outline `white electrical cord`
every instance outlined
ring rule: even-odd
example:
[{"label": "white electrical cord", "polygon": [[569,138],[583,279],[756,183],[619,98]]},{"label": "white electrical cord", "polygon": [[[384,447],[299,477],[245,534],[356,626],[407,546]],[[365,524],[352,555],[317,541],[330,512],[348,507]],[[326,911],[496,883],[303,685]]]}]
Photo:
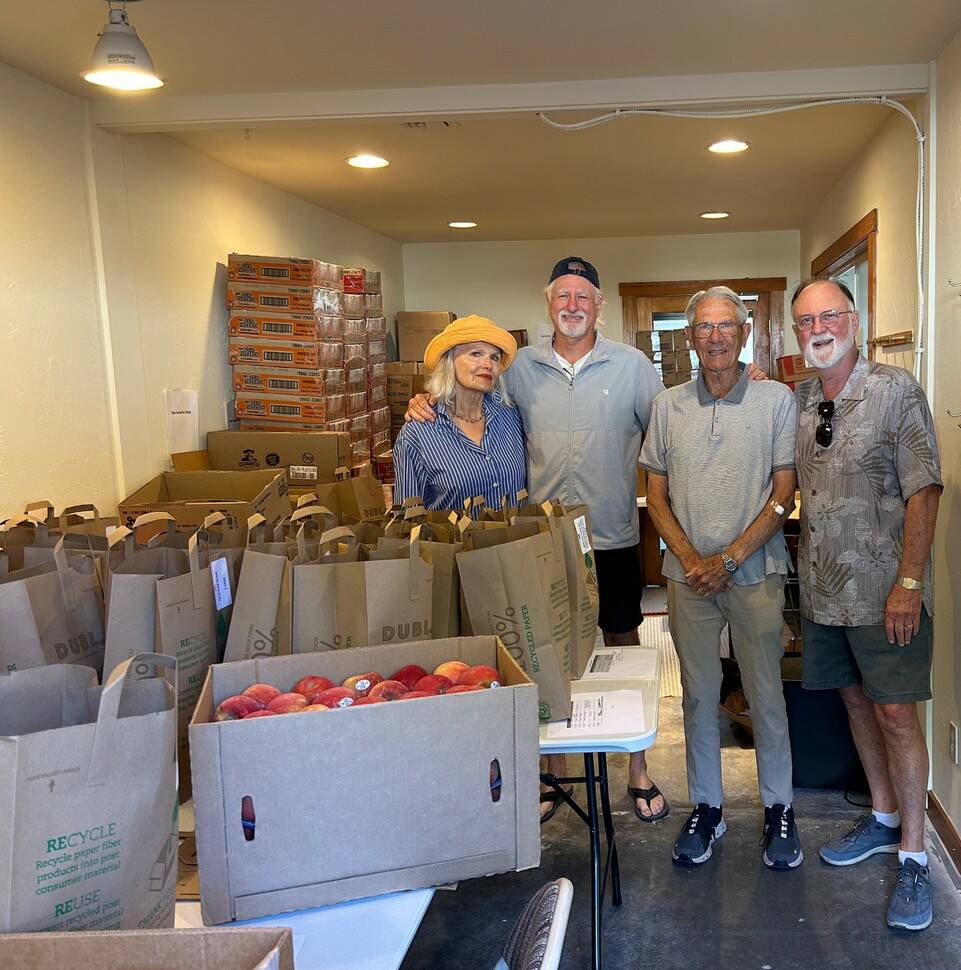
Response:
[{"label": "white electrical cord", "polygon": [[918,172],[915,215],[918,316],[914,369],[914,376],[920,383],[922,372],[922,360],[925,350],[925,296],[923,284],[924,240],[924,194],[925,174],[924,151],[925,136],[916,117],[903,103],[885,96],[856,96],[824,99],[793,104],[754,108],[707,111],[693,111],[653,108],[630,108],[618,109],[584,121],[568,123],[557,122],[538,111],[537,116],[552,128],[568,131],[585,130],[601,124],[627,117],[643,115],[695,119],[744,118],[843,104],[874,104],[889,107],[903,114],[913,124],[918,148]]}]

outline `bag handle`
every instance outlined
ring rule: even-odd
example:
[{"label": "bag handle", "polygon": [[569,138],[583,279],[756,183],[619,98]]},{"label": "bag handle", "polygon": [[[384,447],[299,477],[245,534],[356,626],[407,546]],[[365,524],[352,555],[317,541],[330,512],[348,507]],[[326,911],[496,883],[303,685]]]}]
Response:
[{"label": "bag handle", "polygon": [[419,523],[412,528],[409,541],[409,599],[414,600],[422,600],[427,580],[433,569],[432,564],[424,561],[421,556],[421,531],[422,527]]},{"label": "bag handle", "polygon": [[[100,525],[101,517],[98,508],[92,504],[88,503],[66,507],[61,513],[59,521],[61,530],[68,528],[70,524],[68,520],[70,516],[76,516],[80,518],[83,523],[92,523],[95,527]],[[85,519],[81,514],[85,512],[93,512],[93,519]]]},{"label": "bag handle", "polygon": [[209,580],[212,590],[214,578],[205,576],[201,570],[200,559],[201,545],[206,552],[207,568],[210,564],[210,532],[215,526],[223,524],[227,519],[222,512],[216,512],[207,516],[199,529],[188,538],[188,559],[190,571],[193,605],[194,609],[200,609],[204,601],[205,584]]},{"label": "bag handle", "polygon": [[339,543],[342,539],[348,547],[352,548],[356,546],[358,541],[356,536],[347,526],[340,526],[328,530],[322,533],[319,540],[319,549],[323,550],[324,547],[336,542]]},{"label": "bag handle", "polygon": [[25,513],[24,514],[12,517],[4,522],[2,527],[2,531],[9,531],[19,526],[29,526],[37,531],[41,530],[46,530],[46,523],[40,520],[35,517]]},{"label": "bag handle", "polygon": [[264,542],[267,522],[266,518],[261,513],[255,513],[247,518],[247,546]]},{"label": "bag handle", "polygon": [[100,702],[86,780],[87,787],[102,786],[105,782],[109,767],[114,762],[113,745],[119,727],[118,720],[120,703],[125,686],[131,679],[145,679],[150,665],[154,668],[154,677],[158,674],[157,667],[176,672],[176,658],[153,653],[138,653],[116,665],[107,679],[101,691]]},{"label": "bag handle", "polygon": [[173,537],[175,533],[175,519],[169,512],[157,511],[143,514],[135,519],[132,529],[136,538],[139,528],[161,522],[167,523],[165,530],[150,537],[146,544],[149,547],[155,547],[159,545],[166,545]]},{"label": "bag handle", "polygon": [[77,608],[77,602],[74,592],[74,581],[72,577],[73,571],[69,565],[64,547],[64,538],[62,535],[55,545],[53,554],[62,596],[68,612]]},{"label": "bag handle", "polygon": [[46,512],[42,521],[47,521],[56,519],[55,509],[53,503],[48,500],[36,500],[38,501],[27,502],[24,507],[24,514],[29,514],[38,510],[42,510]]},{"label": "bag handle", "polygon": [[296,504],[296,509],[299,509],[304,506],[309,505],[316,505],[319,500],[317,494],[312,492],[308,492],[298,497]]}]

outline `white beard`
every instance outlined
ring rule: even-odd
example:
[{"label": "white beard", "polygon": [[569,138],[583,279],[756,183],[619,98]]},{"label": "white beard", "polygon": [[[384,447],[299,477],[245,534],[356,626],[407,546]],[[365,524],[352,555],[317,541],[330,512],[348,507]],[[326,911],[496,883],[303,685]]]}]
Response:
[{"label": "white beard", "polygon": [[586,316],[581,313],[563,313],[558,316],[557,326],[566,337],[573,339],[578,339],[582,337],[586,334],[588,328]]},{"label": "white beard", "polygon": [[830,353],[827,357],[819,356],[813,347],[813,336],[804,352],[805,360],[809,367],[820,369],[826,369],[834,366],[844,357],[855,344],[855,336],[853,328],[849,328],[847,336],[843,338],[835,337]]}]

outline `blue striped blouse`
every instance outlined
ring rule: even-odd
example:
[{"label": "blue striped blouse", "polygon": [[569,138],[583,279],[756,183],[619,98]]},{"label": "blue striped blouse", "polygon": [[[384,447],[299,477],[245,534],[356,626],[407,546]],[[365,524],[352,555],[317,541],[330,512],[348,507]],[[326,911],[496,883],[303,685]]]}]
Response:
[{"label": "blue striped blouse", "polygon": [[428,509],[460,509],[466,499],[479,495],[485,496],[488,507],[500,507],[502,496],[507,495],[511,505],[516,504],[515,494],[526,486],[527,462],[522,421],[518,411],[502,402],[500,391],[485,395],[483,406],[487,422],[481,445],[474,444],[453,422],[440,402],[436,406],[437,419],[432,423],[408,422],[400,432],[393,447],[396,484],[394,488],[395,503],[413,496],[420,496]]}]

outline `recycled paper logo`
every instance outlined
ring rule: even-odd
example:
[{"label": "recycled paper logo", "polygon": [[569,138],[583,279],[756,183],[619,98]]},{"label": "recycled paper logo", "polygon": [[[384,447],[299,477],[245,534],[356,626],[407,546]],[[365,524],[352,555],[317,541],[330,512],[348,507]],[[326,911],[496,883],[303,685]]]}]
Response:
[{"label": "recycled paper logo", "polygon": [[166,841],[151,870],[148,882],[150,891],[159,892],[163,890],[171,871],[175,869],[177,862],[177,849],[179,841],[178,835],[172,833]]},{"label": "recycled paper logo", "polygon": [[550,705],[546,703],[539,703],[539,721],[550,721]]}]

